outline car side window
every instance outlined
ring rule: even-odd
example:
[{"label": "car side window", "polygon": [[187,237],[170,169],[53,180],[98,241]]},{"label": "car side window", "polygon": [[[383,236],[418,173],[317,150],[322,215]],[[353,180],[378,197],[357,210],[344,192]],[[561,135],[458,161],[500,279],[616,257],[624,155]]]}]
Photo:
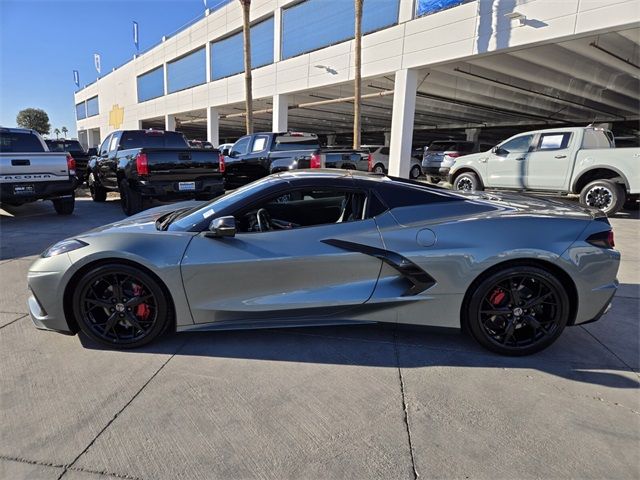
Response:
[{"label": "car side window", "polygon": [[110,135],[105,138],[105,139],[102,143],[99,150],[99,155],[101,156],[105,155],[108,151],[108,147],[112,136]]},{"label": "car side window", "polygon": [[541,134],[538,143],[537,150],[539,151],[554,150],[567,149],[571,136],[571,132],[555,132],[553,133],[549,133]]},{"label": "car side window", "polygon": [[380,149],[380,154],[389,156],[389,147],[384,147]]},{"label": "car side window", "polygon": [[533,139],[533,135],[524,135],[512,139],[503,144],[499,146],[500,151],[507,154],[510,153],[517,153],[528,152]]},{"label": "car side window", "polygon": [[240,139],[235,143],[231,149],[232,156],[233,155],[243,155],[247,153],[249,144],[249,143],[251,139],[252,138],[247,136]]},{"label": "car side window", "polygon": [[111,136],[111,139],[109,145],[109,152],[112,152],[116,150],[117,148],[118,140],[119,140],[118,136],[114,134],[114,135]]},{"label": "car side window", "polygon": [[267,143],[268,137],[264,135],[260,135],[255,137],[251,150],[252,153],[256,153],[265,150]]},{"label": "car side window", "polygon": [[275,230],[285,230],[338,223],[358,221],[366,218],[367,208],[367,195],[364,191],[358,190],[317,187],[309,187],[289,191],[285,193],[276,194],[235,214],[238,232],[243,233],[261,232]]}]

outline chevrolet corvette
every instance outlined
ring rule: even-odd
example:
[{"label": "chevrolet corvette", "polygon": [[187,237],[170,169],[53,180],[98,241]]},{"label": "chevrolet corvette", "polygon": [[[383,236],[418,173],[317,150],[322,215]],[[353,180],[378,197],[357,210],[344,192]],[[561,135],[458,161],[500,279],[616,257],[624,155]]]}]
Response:
[{"label": "chevrolet corvette", "polygon": [[616,290],[620,253],[614,249],[613,232],[605,214],[563,201],[507,194],[453,192],[414,181],[354,171],[310,170],[275,174],[235,190],[209,202],[186,202],[158,207],[51,245],[29,269],[29,310],[37,328],[72,334],[80,332],[104,346],[133,349],[152,341],[169,329],[177,332],[376,323],[381,322],[455,328],[466,331],[483,346],[502,355],[527,355],[551,346],[566,327],[597,320],[605,313]]}]

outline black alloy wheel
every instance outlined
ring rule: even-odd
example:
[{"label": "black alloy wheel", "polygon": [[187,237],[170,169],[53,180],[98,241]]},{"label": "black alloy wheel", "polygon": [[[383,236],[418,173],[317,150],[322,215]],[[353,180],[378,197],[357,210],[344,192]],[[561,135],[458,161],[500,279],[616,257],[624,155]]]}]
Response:
[{"label": "black alloy wheel", "polygon": [[569,299],[565,289],[555,276],[543,269],[531,266],[519,266],[503,270],[490,276],[480,283],[471,297],[467,314],[468,326],[472,334],[479,343],[490,350],[501,354],[517,356],[535,353],[551,345],[558,337],[566,326],[569,316]]},{"label": "black alloy wheel", "polygon": [[130,266],[113,264],[98,267],[84,275],[80,280],[73,294],[73,307],[76,320],[82,331],[89,337],[103,345],[119,348],[135,348],[150,342],[164,332],[170,321],[171,316],[167,296],[156,280],[144,272]]}]

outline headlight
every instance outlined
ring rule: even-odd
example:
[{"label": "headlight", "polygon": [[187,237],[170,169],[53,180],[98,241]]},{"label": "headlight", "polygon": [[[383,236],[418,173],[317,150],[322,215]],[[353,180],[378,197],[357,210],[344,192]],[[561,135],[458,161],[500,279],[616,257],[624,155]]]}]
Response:
[{"label": "headlight", "polygon": [[75,239],[70,239],[59,242],[50,247],[42,253],[42,257],[46,258],[69,252],[83,247],[89,245],[82,241]]}]

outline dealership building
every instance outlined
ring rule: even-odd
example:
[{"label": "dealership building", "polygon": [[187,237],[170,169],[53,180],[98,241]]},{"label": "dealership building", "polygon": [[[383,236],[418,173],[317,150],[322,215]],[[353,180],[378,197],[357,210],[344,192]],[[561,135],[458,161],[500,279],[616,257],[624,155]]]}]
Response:
[{"label": "dealership building", "polygon": [[[640,104],[640,4],[633,0],[364,0],[362,58],[362,143],[386,144],[390,149],[390,173],[408,176],[412,148],[437,138],[459,138],[489,143],[526,129],[595,123],[609,124],[618,135],[637,135]],[[87,146],[97,146],[112,130],[146,128],[179,130],[189,138],[206,139],[216,145],[243,136],[245,119],[242,29],[242,12],[238,0],[227,1],[118,68],[75,93],[78,138]],[[252,0],[251,29],[255,131],[302,131],[318,133],[327,145],[350,144],[353,124],[354,30],[354,0]]]}]

